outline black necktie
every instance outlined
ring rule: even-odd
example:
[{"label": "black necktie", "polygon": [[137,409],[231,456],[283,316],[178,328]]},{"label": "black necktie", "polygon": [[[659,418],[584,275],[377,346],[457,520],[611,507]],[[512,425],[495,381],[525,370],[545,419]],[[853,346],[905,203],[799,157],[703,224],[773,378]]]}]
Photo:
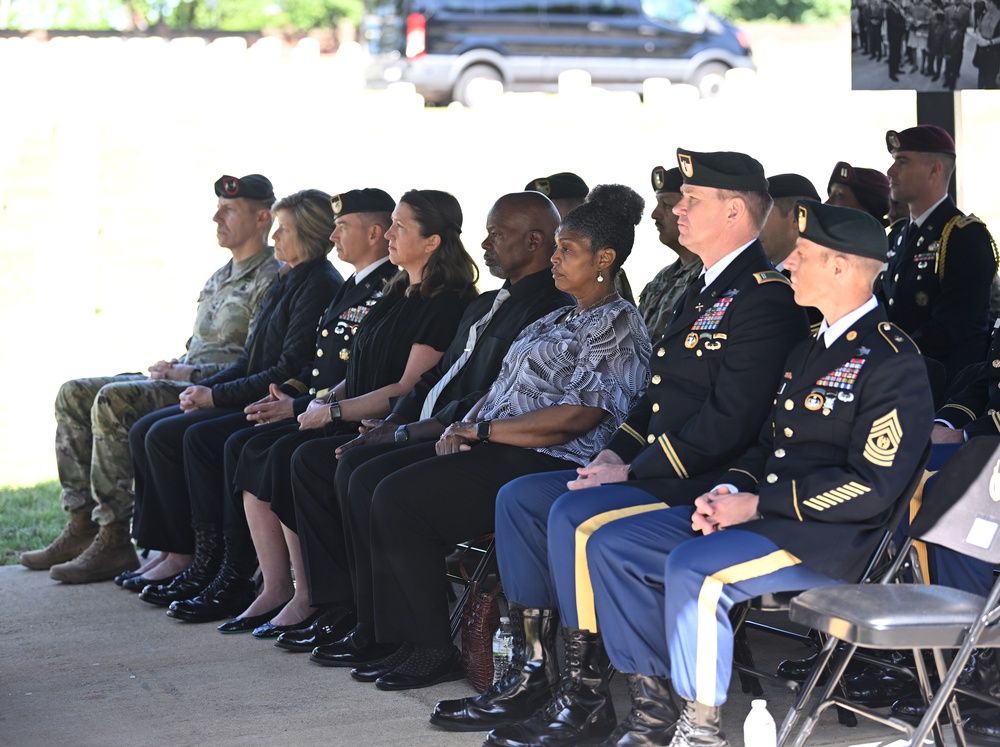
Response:
[{"label": "black necktie", "polygon": [[807,367],[823,352],[828,348],[825,341],[825,333],[819,333],[816,338],[808,353],[804,366]]},{"label": "black necktie", "polygon": [[684,312],[688,311],[695,303],[696,300],[705,288],[705,276],[703,273],[699,278],[692,283],[685,295],[682,308]]}]

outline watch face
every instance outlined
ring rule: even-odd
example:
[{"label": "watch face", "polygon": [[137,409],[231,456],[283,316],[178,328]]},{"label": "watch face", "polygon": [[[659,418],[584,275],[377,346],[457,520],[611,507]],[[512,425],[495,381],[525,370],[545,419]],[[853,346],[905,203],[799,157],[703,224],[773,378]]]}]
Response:
[{"label": "watch face", "polygon": [[489,439],[491,431],[490,421],[481,421],[477,423],[476,433],[479,440],[484,441]]},{"label": "watch face", "polygon": [[395,441],[398,443],[402,443],[408,441],[408,432],[405,425],[403,425],[396,429],[395,436]]}]

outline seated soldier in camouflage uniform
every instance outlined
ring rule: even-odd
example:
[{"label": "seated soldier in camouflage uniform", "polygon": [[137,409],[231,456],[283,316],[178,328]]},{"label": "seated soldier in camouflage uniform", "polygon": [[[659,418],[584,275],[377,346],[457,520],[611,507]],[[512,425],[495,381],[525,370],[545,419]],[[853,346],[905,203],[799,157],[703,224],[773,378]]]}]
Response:
[{"label": "seated soldier in camouflage uniform", "polygon": [[683,179],[679,168],[665,169],[661,166],[656,166],[651,173],[651,181],[656,197],[656,205],[651,214],[658,232],[660,242],[675,252],[678,258],[672,263],[661,269],[640,293],[638,309],[645,322],[651,343],[658,341],[662,336],[675,304],[693,281],[699,277],[703,267],[701,259],[680,244],[677,217],[671,210],[682,198],[680,189]]},{"label": "seated soldier in camouflage uniform", "polygon": [[211,276],[199,296],[193,332],[181,359],[161,360],[149,367],[150,377],[137,373],[71,380],[62,385],[56,399],[56,456],[64,510],[71,512],[68,526],[47,548],[22,554],[21,564],[33,570],[49,570],[54,579],[74,584],[108,579],[139,566],[128,532],[133,509],[133,471],[127,436],[130,426],[143,415],[178,402],[179,394],[190,385],[228,366],[240,355],[259,302],[277,274],[279,264],[267,242],[274,196],[270,180],[255,174],[239,179],[225,175],[214,184],[219,206],[214,217],[219,245],[230,250],[233,258]]}]

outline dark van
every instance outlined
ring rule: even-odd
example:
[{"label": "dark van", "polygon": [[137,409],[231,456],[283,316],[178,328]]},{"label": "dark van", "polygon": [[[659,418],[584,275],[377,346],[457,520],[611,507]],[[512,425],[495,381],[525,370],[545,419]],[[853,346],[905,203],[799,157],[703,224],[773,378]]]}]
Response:
[{"label": "dark van", "polygon": [[588,71],[595,87],[641,92],[643,79],[660,77],[697,86],[705,97],[716,93],[730,67],[753,68],[749,44],[743,33],[693,0],[366,0],[363,34],[372,60],[367,72],[368,85],[375,87],[397,81],[410,81],[428,102],[445,103],[454,100],[466,103],[469,84],[478,77],[501,82],[508,91],[555,91],[560,72],[573,68]]}]

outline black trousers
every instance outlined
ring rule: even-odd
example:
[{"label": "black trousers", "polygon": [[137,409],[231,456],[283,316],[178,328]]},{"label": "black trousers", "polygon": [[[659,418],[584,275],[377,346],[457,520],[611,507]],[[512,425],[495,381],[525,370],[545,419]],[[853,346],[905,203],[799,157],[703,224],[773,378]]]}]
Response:
[{"label": "black trousers", "polygon": [[[190,494],[185,476],[185,439],[191,427],[243,412],[234,408],[212,408],[184,413],[176,406],[161,409],[140,418],[129,431],[129,441],[135,476],[136,505],[133,520],[133,536],[142,548],[190,554],[194,549],[194,539],[191,527],[192,518]],[[221,449],[217,454],[221,462]]]},{"label": "black trousers", "polygon": [[451,642],[448,599],[442,579],[446,547],[494,531],[496,492],[511,479],[528,474],[576,468],[577,464],[532,450],[500,444],[488,443],[475,446],[471,451],[431,458],[396,471],[379,482],[371,498],[369,526],[348,525],[356,541],[361,533],[370,531],[372,573],[376,636],[379,641],[408,641],[427,646],[444,646]]},{"label": "black trousers", "polygon": [[249,432],[234,434],[226,444],[227,473],[236,489],[235,497],[242,513],[242,491],[248,491],[267,504],[283,524],[293,531],[298,532],[293,500],[291,469],[292,455],[299,446],[313,440],[339,437],[330,448],[330,452],[340,444],[357,436],[357,424],[331,423],[318,429],[299,430],[297,421],[287,420],[280,423],[282,427],[261,431],[256,428]]},{"label": "black trousers", "polygon": [[336,499],[339,508],[337,515],[343,517],[341,527],[358,615],[358,622],[375,623],[370,535],[368,531],[354,532],[349,527],[369,527],[373,494],[381,481],[398,470],[435,457],[435,439],[407,445],[383,444],[357,447],[345,452],[337,468],[334,483]]}]

